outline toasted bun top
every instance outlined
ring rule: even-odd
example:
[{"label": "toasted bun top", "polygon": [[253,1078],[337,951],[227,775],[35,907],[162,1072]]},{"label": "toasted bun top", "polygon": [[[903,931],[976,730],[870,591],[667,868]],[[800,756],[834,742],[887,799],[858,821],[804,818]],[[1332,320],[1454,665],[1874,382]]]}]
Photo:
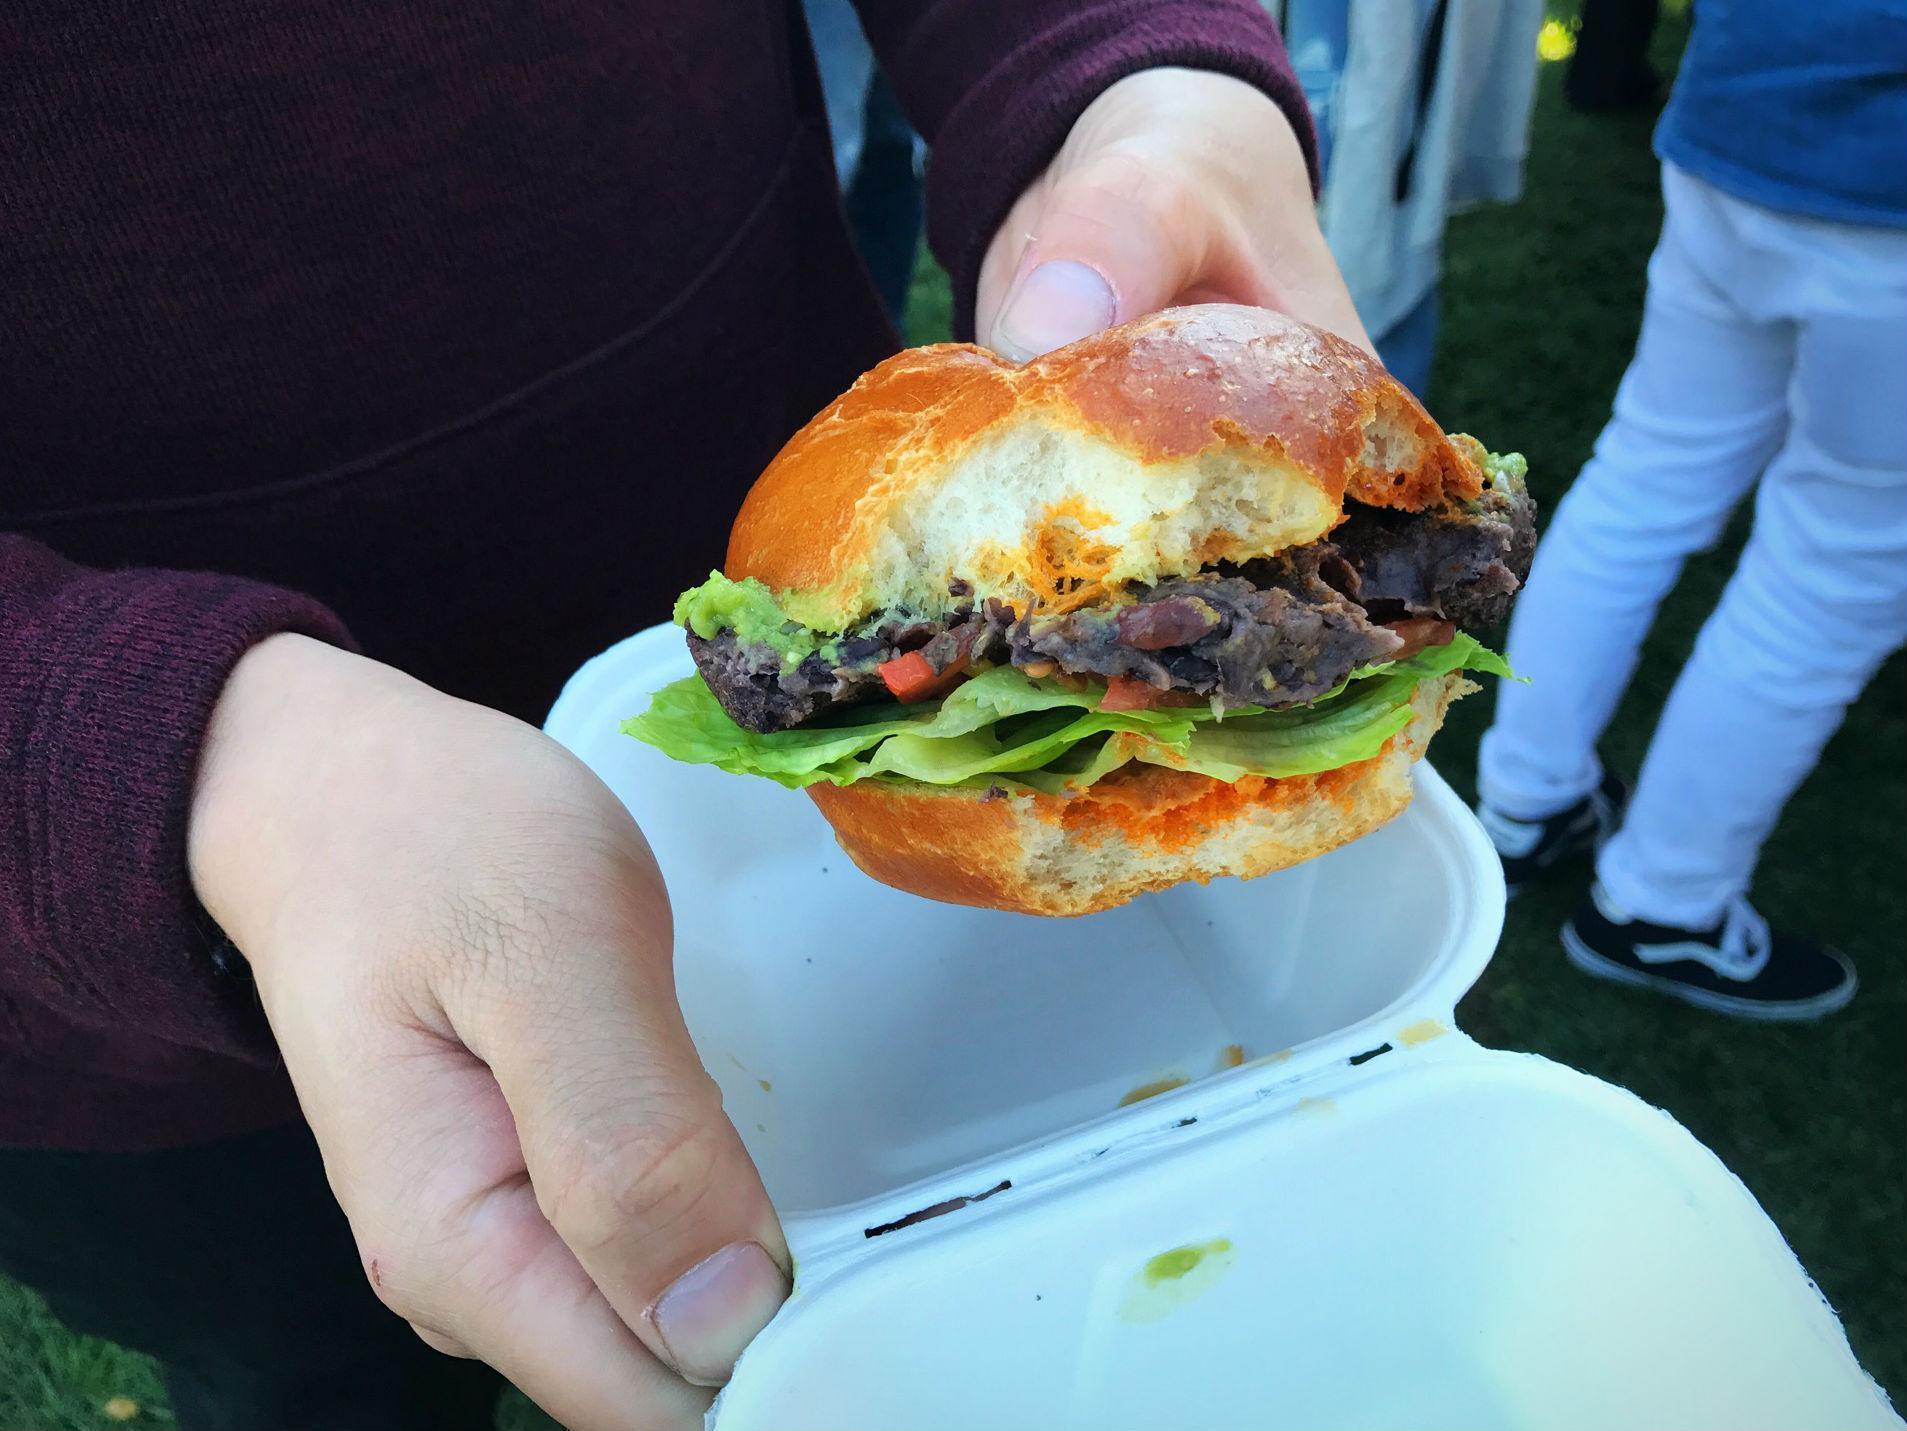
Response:
[{"label": "toasted bun top", "polygon": [[902,352],[874,368],[791,439],[754,485],[732,530],[725,569],[731,578],[755,577],[778,592],[788,613],[818,630],[837,630],[888,606],[935,612],[949,605],[949,583],[964,580],[978,597],[1066,610],[1123,583],[1186,575],[1217,561],[1246,561],[1319,539],[1342,519],[1345,499],[1414,511],[1479,494],[1482,476],[1469,448],[1453,443],[1373,356],[1345,340],[1266,309],[1204,304],[1167,311],[1097,334],[1020,367],[974,345],[939,345]]}]

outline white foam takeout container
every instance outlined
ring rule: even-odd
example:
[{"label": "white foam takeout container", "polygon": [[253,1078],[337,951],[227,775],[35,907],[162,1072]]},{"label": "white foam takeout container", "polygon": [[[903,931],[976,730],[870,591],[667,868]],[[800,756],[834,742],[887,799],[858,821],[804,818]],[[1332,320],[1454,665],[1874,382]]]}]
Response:
[{"label": "white foam takeout container", "polygon": [[546,726],[617,791],[645,830],[672,890],[680,996],[696,1043],[779,1209],[799,1268],[795,1296],[749,1351],[710,1418],[717,1431],[1187,1431],[1354,1428],[1735,1428],[1845,1431],[1902,1424],[1852,1356],[1838,1321],[1745,1186],[1675,1122],[1622,1090],[1531,1055],[1482,1049],[1454,1027],[1453,1007],[1490,959],[1504,918],[1501,870],[1475,819],[1427,765],[1407,814],[1348,848],[1261,880],[1178,888],[1087,919],[1047,920],[935,904],[879,885],[854,869],[807,798],[768,782],[674,763],[617,729],[660,686],[693,670],[677,629],[658,626],[621,643],[576,673]]}]

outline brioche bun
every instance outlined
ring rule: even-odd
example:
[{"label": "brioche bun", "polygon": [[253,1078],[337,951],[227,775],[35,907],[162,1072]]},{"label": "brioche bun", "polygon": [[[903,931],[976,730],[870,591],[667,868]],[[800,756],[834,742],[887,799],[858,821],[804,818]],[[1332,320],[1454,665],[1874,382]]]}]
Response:
[{"label": "brioche bun", "polygon": [[1349,843],[1399,815],[1412,799],[1411,767],[1422,754],[1452,700],[1476,687],[1459,674],[1421,682],[1413,698],[1414,718],[1371,759],[1316,775],[1277,780],[1249,776],[1237,783],[1135,763],[1074,796],[992,795],[980,790],[873,781],[808,787],[846,853],[862,871],[890,886],[945,902],[1040,915],[1083,915],[1123,904],[1144,892],[1227,875],[1250,878],[1293,865]]},{"label": "brioche bun", "polygon": [[1122,584],[1189,575],[1217,561],[1245,561],[1318,540],[1341,520],[1346,499],[1414,511],[1479,494],[1482,478],[1472,450],[1453,443],[1369,352],[1333,335],[1263,309],[1205,304],[1166,311],[1082,340],[1021,367],[973,345],[940,345],[903,352],[877,366],[793,437],[754,485],[732,530],[725,567],[731,579],[757,578],[775,591],[790,616],[820,631],[843,630],[876,611],[900,606],[931,614],[947,607],[951,582],[965,581],[976,598],[1059,611],[1097,599]]},{"label": "brioche bun", "polygon": [[[876,367],[792,438],[752,489],[730,535],[725,574],[766,583],[787,615],[820,632],[842,631],[894,607],[931,616],[991,598],[1052,613],[1108,598],[1123,585],[1191,575],[1218,562],[1247,562],[1322,539],[1344,518],[1346,500],[1418,512],[1482,492],[1481,449],[1468,439],[1450,440],[1370,353],[1340,338],[1263,309],[1209,304],[1168,311],[1090,337],[1021,367],[973,345],[942,345],[904,352]],[[1370,760],[1317,775],[1227,782],[1135,761],[1073,797],[943,787],[886,780],[808,787],[849,857],[876,880],[941,901],[1047,915],[1085,915],[1185,881],[1265,874],[1337,848],[1391,819],[1410,802],[1412,767],[1466,681],[1455,675],[1419,685],[1413,721]]]}]

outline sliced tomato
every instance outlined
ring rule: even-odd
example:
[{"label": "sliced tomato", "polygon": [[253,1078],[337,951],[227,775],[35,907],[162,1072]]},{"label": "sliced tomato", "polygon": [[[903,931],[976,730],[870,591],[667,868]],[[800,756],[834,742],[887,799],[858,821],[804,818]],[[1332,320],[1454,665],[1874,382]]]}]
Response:
[{"label": "sliced tomato", "polygon": [[1127,677],[1110,677],[1107,684],[1107,690],[1097,708],[1103,711],[1122,711],[1151,709],[1160,705],[1167,694],[1139,679]]},{"label": "sliced tomato", "polygon": [[920,651],[913,651],[881,664],[877,669],[887,687],[896,699],[904,703],[916,703],[938,697],[958,683],[963,676],[966,664],[965,660],[958,661],[943,672],[936,672],[931,663]]},{"label": "sliced tomato", "polygon": [[1418,617],[1387,623],[1387,628],[1403,639],[1404,645],[1386,659],[1403,660],[1427,648],[1448,644],[1455,637],[1456,629],[1453,623],[1428,617]]}]

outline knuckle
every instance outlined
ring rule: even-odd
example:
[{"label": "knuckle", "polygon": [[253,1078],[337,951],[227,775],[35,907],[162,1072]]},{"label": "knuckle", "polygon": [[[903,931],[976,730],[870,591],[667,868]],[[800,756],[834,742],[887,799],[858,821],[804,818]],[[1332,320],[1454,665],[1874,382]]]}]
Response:
[{"label": "knuckle", "polygon": [[527,878],[492,877],[479,888],[467,885],[445,895],[443,910],[447,946],[457,951],[462,962],[483,970],[509,966],[520,957],[547,946],[553,932],[549,908],[529,892],[532,875]]},{"label": "knuckle", "polygon": [[440,894],[437,905],[435,937],[431,941],[431,983],[447,1006],[483,1018],[506,1012],[532,988],[565,943],[560,906],[562,882],[552,868],[539,876],[530,872],[516,873],[493,867],[481,881],[467,881]]},{"label": "knuckle", "polygon": [[489,842],[467,866],[441,881],[436,900],[433,943],[451,967],[446,971],[464,983],[491,988],[532,986],[547,974],[551,955],[578,943],[617,942],[668,907],[660,876],[632,821],[598,818],[598,813],[557,807],[531,812],[514,822],[509,837]]},{"label": "knuckle", "polygon": [[712,1191],[721,1156],[718,1140],[709,1128],[685,1122],[674,1126],[630,1131],[611,1138],[579,1141],[562,1161],[552,1185],[537,1187],[538,1201],[546,1218],[580,1256],[666,1230],[692,1219]]},{"label": "knuckle", "polygon": [[1184,216],[1200,212],[1191,176],[1175,172],[1149,155],[1114,148],[1093,158],[1059,184],[1039,224],[1042,241],[1170,250],[1185,231]]},{"label": "knuckle", "polygon": [[1080,173],[1081,189],[1109,205],[1165,214],[1173,213],[1188,201],[1192,181],[1181,171],[1160,163],[1151,155],[1130,149],[1112,148],[1101,154]]}]

